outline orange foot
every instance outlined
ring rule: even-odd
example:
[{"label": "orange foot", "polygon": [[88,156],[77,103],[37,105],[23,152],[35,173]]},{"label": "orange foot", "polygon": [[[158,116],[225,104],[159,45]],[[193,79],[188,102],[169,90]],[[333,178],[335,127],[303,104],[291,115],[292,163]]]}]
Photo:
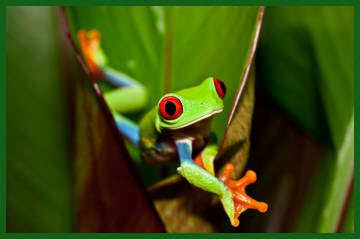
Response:
[{"label": "orange foot", "polygon": [[96,64],[95,54],[97,50],[98,50],[100,46],[100,42],[101,38],[100,33],[96,30],[92,30],[88,32],[85,31],[85,30],[81,30],[78,32],[78,36],[79,42],[85,58],[85,60],[89,68],[91,73],[95,76],[99,76],[100,74],[100,70],[97,63]]},{"label": "orange foot", "polygon": [[234,169],[234,167],[232,164],[228,163],[225,167],[222,173],[218,178],[223,181],[228,187],[232,192],[234,204],[235,211],[233,227],[237,227],[239,225],[239,221],[238,217],[244,212],[248,209],[256,209],[262,213],[266,212],[268,208],[268,204],[264,202],[259,202],[248,196],[245,191],[247,185],[256,182],[257,178],[255,172],[251,170],[248,170],[245,175],[241,179],[237,180],[231,180],[230,176]]},{"label": "orange foot", "polygon": [[202,156],[200,152],[195,158],[194,161],[196,164],[205,170],[206,170],[204,164],[202,160]]}]

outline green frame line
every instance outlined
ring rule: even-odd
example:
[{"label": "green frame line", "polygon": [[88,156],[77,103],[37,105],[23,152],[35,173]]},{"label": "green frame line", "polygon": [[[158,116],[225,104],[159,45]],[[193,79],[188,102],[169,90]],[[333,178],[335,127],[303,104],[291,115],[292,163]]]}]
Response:
[{"label": "green frame line", "polygon": [[[356,123],[360,118],[360,93],[359,89],[360,69],[360,49],[359,45],[360,41],[360,1],[356,1],[354,8],[354,92],[354,143],[359,142],[360,132],[360,127],[358,127]],[[359,148],[354,147],[354,205],[360,205],[360,191],[358,186],[359,184],[360,167],[359,167],[358,163],[360,159]],[[354,206],[354,234],[360,234],[359,231],[360,210],[359,206]]]},{"label": "green frame line", "polygon": [[0,60],[0,107],[1,111],[0,116],[0,131],[1,135],[0,140],[1,140],[0,147],[0,163],[1,161],[0,170],[1,168],[0,177],[1,177],[0,182],[0,237],[2,237],[6,230],[6,8],[4,3],[0,3],[0,39],[0,53],[1,51]]},{"label": "green frame line", "polygon": [[[167,6],[171,5],[186,6],[186,5],[233,6],[245,5],[250,6],[257,6],[261,5],[270,6],[354,6],[354,91],[355,122],[360,120],[360,96],[359,83],[355,79],[360,80],[360,50],[359,46],[360,40],[360,0],[354,0],[277,0],[170,0],[74,0],[6,0],[0,2],[0,31],[1,35],[0,42],[0,108],[1,112],[0,117],[0,164],[0,178],[0,238],[5,239],[93,239],[117,239],[124,238],[128,239],[137,238],[141,239],[186,238],[208,239],[231,238],[237,239],[241,238],[250,239],[255,238],[284,239],[302,239],[307,238],[320,239],[335,238],[339,239],[360,238],[359,228],[360,212],[360,206],[354,206],[355,233],[325,233],[321,234],[313,233],[272,233],[268,234],[264,233],[223,233],[203,234],[187,233],[183,234],[135,233],[6,233],[6,6],[83,6],[118,5],[124,6],[159,5]],[[358,165],[360,158],[359,153],[359,149],[355,146],[354,159],[354,205],[359,205],[360,205],[360,193],[359,182],[360,168]],[[355,142],[359,142],[360,132],[360,128],[355,124]]]},{"label": "green frame line", "polygon": [[113,239],[117,238],[136,239],[146,239],[150,238],[163,239],[182,239],[186,238],[207,239],[217,239],[222,238],[237,239],[241,238],[252,239],[264,238],[271,239],[302,239],[306,238],[323,239],[334,239],[332,238],[350,239],[359,238],[355,233],[325,233],[321,234],[313,233],[163,233],[165,234],[159,233],[8,233],[2,238],[21,239],[39,239],[43,238],[50,239],[56,238],[67,239]]},{"label": "green frame line", "polygon": [[53,0],[49,1],[39,0],[9,0],[5,1],[8,6],[80,6],[160,6],[223,6],[270,6],[353,6],[358,3],[354,0],[344,0],[340,1],[336,0],[297,0],[293,1],[275,0],[205,0],[158,0],[85,0],[71,0],[67,1],[61,0]]}]

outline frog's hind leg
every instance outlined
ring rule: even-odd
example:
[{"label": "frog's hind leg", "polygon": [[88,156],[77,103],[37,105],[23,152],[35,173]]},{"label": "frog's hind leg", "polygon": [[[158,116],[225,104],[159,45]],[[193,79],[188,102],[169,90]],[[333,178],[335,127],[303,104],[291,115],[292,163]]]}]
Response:
[{"label": "frog's hind leg", "polygon": [[147,93],[145,87],[139,83],[128,76],[120,72],[108,67],[104,67],[103,70],[106,80],[113,85],[118,88],[108,91],[104,93],[104,97],[110,109],[113,113],[116,124],[118,129],[120,133],[126,137],[133,145],[138,146],[140,138],[138,125],[129,119],[120,114],[132,113],[138,111],[146,106],[147,100]]},{"label": "frog's hind leg", "polygon": [[136,146],[139,144],[139,129],[137,125],[129,119],[120,114],[132,113],[144,108],[147,102],[147,93],[145,87],[127,75],[109,67],[106,55],[104,53],[101,47],[101,34],[96,30],[92,30],[87,32],[84,30],[79,30],[78,34],[80,45],[91,74],[95,77],[99,77],[102,75],[105,81],[116,88],[103,93],[105,100],[113,114],[119,132],[127,138],[130,142]]},{"label": "frog's hind leg", "polygon": [[106,81],[118,88],[111,90],[104,93],[104,97],[108,105],[112,112],[116,112],[124,114],[137,112],[145,107],[147,103],[147,92],[145,87],[130,77],[124,74],[109,67],[105,67],[101,70],[103,70],[106,80]]},{"label": "frog's hind leg", "polygon": [[129,119],[125,117],[118,113],[113,113],[113,114],[118,131],[131,142],[134,146],[138,147],[140,139],[140,134],[138,125]]},{"label": "frog's hind leg", "polygon": [[147,102],[147,93],[145,87],[127,75],[111,68],[106,66],[102,68],[103,73],[106,81],[116,87],[115,89],[108,91],[103,94],[106,101],[109,107],[112,112],[118,129],[120,133],[124,136],[134,145],[138,147],[140,138],[140,134],[138,125],[128,118],[121,114],[133,113],[138,111],[142,109],[146,106]]}]

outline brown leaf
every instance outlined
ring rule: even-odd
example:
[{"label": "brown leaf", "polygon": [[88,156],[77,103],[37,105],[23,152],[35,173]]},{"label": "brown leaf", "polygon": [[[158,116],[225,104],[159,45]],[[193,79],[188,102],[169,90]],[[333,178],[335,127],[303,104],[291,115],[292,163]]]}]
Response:
[{"label": "brown leaf", "polygon": [[[164,228],[149,198],[139,175],[127,151],[122,138],[118,133],[113,119],[96,82],[93,81],[84,73],[88,71],[75,45],[70,37],[70,40],[84,69],[79,69],[79,62],[74,60],[75,55],[71,54],[66,61],[71,72],[70,85],[72,90],[74,119],[73,127],[74,131],[74,138],[75,188],[77,223],[77,231],[82,232],[164,232]],[[64,32],[70,36],[64,15],[64,9],[61,10]],[[71,51],[68,41],[63,41],[66,45],[65,50]]]},{"label": "brown leaf", "polygon": [[254,90],[255,86],[255,73],[253,67],[242,95],[239,101],[238,107],[234,111],[232,119],[228,125],[224,135],[223,142],[220,149],[217,164],[218,168],[223,166],[227,163],[232,163],[235,167],[232,176],[236,179],[240,177],[245,167],[247,161],[250,148],[250,138],[252,119],[253,112],[254,108],[255,94]]}]

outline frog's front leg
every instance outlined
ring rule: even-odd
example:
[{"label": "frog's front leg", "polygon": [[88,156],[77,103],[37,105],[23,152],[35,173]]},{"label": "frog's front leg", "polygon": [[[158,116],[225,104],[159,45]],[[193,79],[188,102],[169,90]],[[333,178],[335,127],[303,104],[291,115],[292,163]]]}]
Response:
[{"label": "frog's front leg", "polygon": [[178,168],[178,172],[189,182],[195,186],[204,190],[218,195],[223,205],[224,209],[230,220],[232,224],[234,219],[235,213],[234,203],[232,197],[232,193],[223,182],[195,163],[192,159],[192,141],[189,139],[182,140],[176,141],[178,151],[181,165]]},{"label": "frog's front leg", "polygon": [[108,91],[103,94],[106,102],[113,114],[119,132],[123,135],[132,143],[137,147],[139,144],[139,128],[137,124],[122,115],[123,114],[137,111],[145,106],[147,102],[147,93],[145,87],[127,75],[116,70],[110,67],[108,64],[107,58],[101,47],[101,34],[96,30],[87,31],[81,29],[78,33],[79,42],[87,64],[90,70],[90,74],[96,78],[103,79],[107,82],[116,87],[115,89]]},{"label": "frog's front leg", "polygon": [[196,158],[194,163],[191,158],[191,140],[182,140],[176,142],[179,154],[181,165],[178,169],[178,172],[188,180],[192,184],[202,189],[219,195],[220,199],[227,214],[233,226],[238,226],[239,222],[238,217],[248,209],[256,209],[261,212],[266,212],[268,207],[266,203],[257,201],[248,196],[245,191],[246,185],[256,182],[256,176],[255,172],[248,170],[243,178],[236,181],[229,178],[234,168],[232,164],[227,164],[222,174],[217,179],[214,175],[213,162],[217,152],[217,149],[215,145],[208,145]]}]

